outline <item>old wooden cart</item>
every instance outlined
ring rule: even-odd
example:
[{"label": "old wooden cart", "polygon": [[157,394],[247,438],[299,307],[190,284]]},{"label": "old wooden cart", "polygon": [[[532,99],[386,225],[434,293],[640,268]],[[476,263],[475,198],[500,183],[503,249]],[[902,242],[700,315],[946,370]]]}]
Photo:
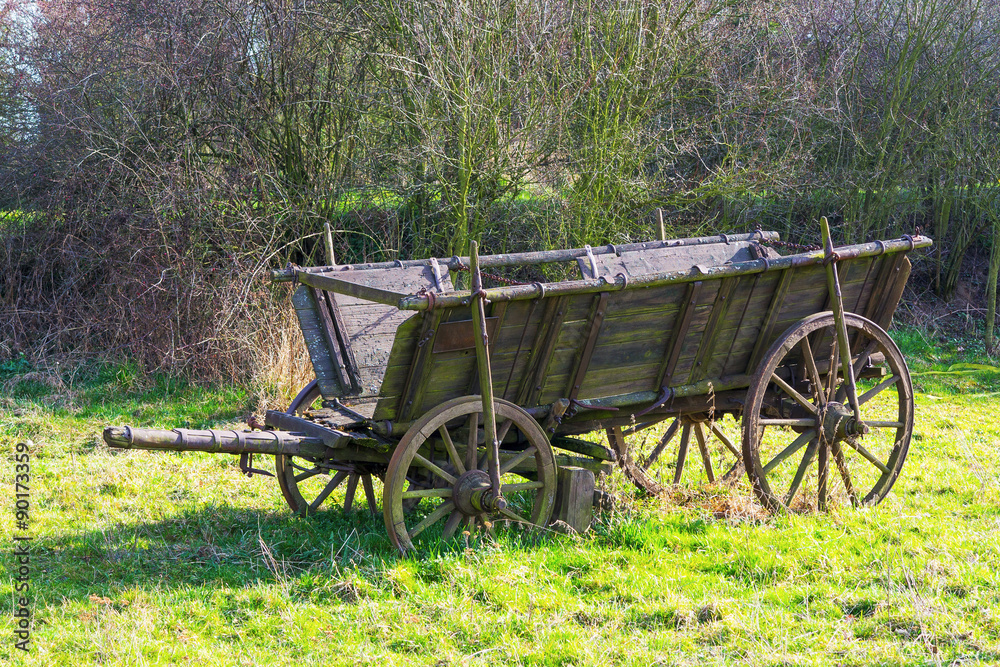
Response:
[{"label": "old wooden cart", "polygon": [[[287,269],[274,272],[274,280],[298,283],[292,298],[316,375],[285,412],[267,412],[265,431],[207,431],[107,428],[104,440],[116,447],[229,452],[242,455],[241,468],[251,474],[253,453],[273,454],[281,492],[294,512],[313,513],[345,482],[344,506],[351,508],[359,483],[373,512],[377,511],[376,484],[382,483],[382,510],[391,542],[405,551],[415,540],[502,524],[547,525],[557,495],[557,468],[573,465],[601,473],[617,462],[638,487],[656,493],[681,480],[693,435],[706,481],[747,475],[757,498],[771,510],[877,503],[888,493],[903,465],[912,432],[913,398],[906,362],[886,332],[911,268],[906,253],[932,244],[922,235],[834,248],[824,219],[824,248],[779,256],[777,234],[766,232],[521,254],[478,256],[474,245],[470,257]],[[521,267],[566,262],[579,277],[566,281],[482,287],[492,267]],[[726,414],[742,420],[740,444],[719,425]],[[579,437],[595,431],[607,434],[609,447]],[[467,279],[469,288],[454,289],[451,277]],[[654,426],[672,419],[663,436]]]}]

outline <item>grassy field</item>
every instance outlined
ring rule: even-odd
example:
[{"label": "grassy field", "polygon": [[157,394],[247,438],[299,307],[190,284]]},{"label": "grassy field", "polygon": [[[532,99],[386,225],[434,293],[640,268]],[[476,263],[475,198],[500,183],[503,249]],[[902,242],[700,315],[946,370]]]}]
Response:
[{"label": "grassy field", "polygon": [[[14,650],[9,604],[3,614],[0,662],[17,664],[404,665],[927,665],[1000,663],[1000,417],[1000,371],[966,365],[990,361],[943,348],[912,330],[897,334],[916,374],[917,426],[904,472],[886,502],[875,508],[773,518],[756,511],[744,483],[733,488],[685,488],[668,499],[640,498],[617,475],[604,482],[622,501],[582,537],[547,533],[536,539],[501,535],[498,541],[472,539],[426,548],[403,560],[392,551],[380,516],[332,510],[306,520],[291,516],[273,479],[241,477],[234,456],[109,451],[98,435],[106,424],[202,427],[240,423],[256,399],[242,391],[202,388],[142,376],[129,367],[83,366],[66,371],[34,369],[22,361],[0,365],[0,437],[9,454],[19,440],[31,439],[34,625],[32,654]],[[9,555],[13,534],[13,456],[7,456],[3,473],[3,545]],[[0,584],[5,600],[12,600],[12,559],[3,558],[8,575]]]}]

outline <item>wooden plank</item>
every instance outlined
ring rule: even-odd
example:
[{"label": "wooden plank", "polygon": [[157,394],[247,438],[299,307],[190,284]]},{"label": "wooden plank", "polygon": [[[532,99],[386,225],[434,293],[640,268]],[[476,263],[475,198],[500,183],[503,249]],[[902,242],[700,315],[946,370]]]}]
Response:
[{"label": "wooden plank", "polygon": [[748,361],[745,372],[749,375],[753,373],[760,357],[767,348],[764,343],[770,338],[775,319],[784,304],[785,296],[792,279],[796,272],[794,268],[784,269],[780,280],[772,295],[767,313],[760,327],[756,345]]},{"label": "wooden plank", "polygon": [[347,328],[336,300],[333,295],[326,293],[327,304],[330,311],[341,348],[346,369],[354,389],[354,393],[362,393],[362,386],[358,364],[353,352]]},{"label": "wooden plank", "polygon": [[401,324],[397,332],[388,360],[386,369],[380,383],[380,395],[373,418],[378,420],[394,418],[399,394],[402,390],[408,376],[409,367],[419,336],[419,332],[423,322],[420,318],[413,318]]},{"label": "wooden plank", "polygon": [[901,253],[902,259],[894,270],[894,275],[890,277],[890,287],[886,292],[880,305],[873,312],[873,321],[886,331],[889,327],[906,285],[907,280],[911,271],[911,261]]},{"label": "wooden plank", "polygon": [[418,340],[410,364],[405,385],[400,394],[400,403],[398,412],[400,421],[413,418],[415,410],[421,406],[422,396],[424,392],[432,374],[427,371],[428,361],[431,357],[435,340],[443,314],[443,310],[436,310],[424,314]]},{"label": "wooden plank", "polygon": [[325,336],[311,289],[305,286],[301,286],[292,294],[292,301],[303,337],[321,393],[325,396],[340,396],[340,388],[333,362],[329,354]]},{"label": "wooden plank", "polygon": [[522,382],[518,392],[517,405],[534,405],[542,389],[543,381],[557,341],[559,333],[566,315],[566,299],[562,297],[556,297],[546,300],[546,307],[542,317],[542,324],[538,329],[535,342],[532,346],[532,363]]},{"label": "wooden plank", "polygon": [[667,346],[663,364],[659,375],[658,384],[663,387],[669,386],[672,381],[676,363],[678,359],[692,319],[703,284],[702,281],[695,281],[688,285],[686,297],[682,307],[682,311],[678,318],[678,323],[671,333],[670,339]]},{"label": "wooden plank", "polygon": [[[442,322],[438,325],[434,341],[434,352],[436,353],[475,348],[473,319]],[[499,325],[499,318],[490,316],[486,321],[488,337],[493,338]]]},{"label": "wooden plank", "polygon": [[[722,243],[672,248],[645,249],[621,253],[621,255],[610,254],[594,255],[598,270],[598,275],[610,279],[622,272],[629,277],[669,271],[680,271],[687,270],[700,266],[706,268],[720,266],[727,263],[750,261],[756,258],[750,252],[751,242],[743,241],[726,244]],[[586,262],[589,269],[589,259],[585,256],[578,259],[581,263]]]},{"label": "wooden plank", "polygon": [[712,307],[709,319],[705,326],[688,382],[693,383],[705,378],[707,374],[707,362],[712,356],[719,339],[718,330],[720,324],[724,321],[731,303],[731,297],[739,279],[734,277],[722,280]]},{"label": "wooden plank", "polygon": [[318,318],[330,358],[340,389],[336,395],[323,395],[327,400],[355,392],[340,350],[340,343],[324,293],[320,290],[312,288],[314,300],[317,310]]},{"label": "wooden plank", "polygon": [[877,289],[872,294],[864,313],[865,317],[874,321],[880,312],[893,286],[895,277],[902,271],[903,261],[907,261],[904,253],[897,253],[883,258],[883,266],[879,274]]},{"label": "wooden plank", "polygon": [[589,325],[590,331],[575,363],[576,369],[574,377],[566,391],[566,395],[571,399],[576,398],[591,361],[593,355],[596,342],[600,333],[605,314],[605,309],[607,305],[608,293],[600,293],[594,300],[592,313]]},{"label": "wooden plank", "polygon": [[[501,370],[501,376],[503,369],[497,366],[492,352],[494,348],[494,336],[493,332],[501,327],[508,307],[508,302],[500,302],[498,303],[493,303],[491,309],[491,317],[486,318],[487,326],[487,348],[488,349],[492,368]],[[479,369],[477,365],[469,376],[469,380],[466,391],[464,395],[472,395],[478,393],[479,389]],[[496,372],[493,371],[494,378],[493,385],[496,385]],[[490,327],[491,320],[494,325],[492,331]],[[495,389],[494,390],[494,395],[498,395]]]}]

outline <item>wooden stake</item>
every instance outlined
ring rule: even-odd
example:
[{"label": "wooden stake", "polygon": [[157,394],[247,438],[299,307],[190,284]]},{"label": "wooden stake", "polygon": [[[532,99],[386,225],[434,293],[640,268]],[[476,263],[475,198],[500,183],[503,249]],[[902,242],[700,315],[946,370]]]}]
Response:
[{"label": "wooden stake", "polygon": [[328,261],[330,266],[336,266],[336,263],[334,249],[332,231],[330,224],[328,222],[324,223],[325,229],[325,242]]},{"label": "wooden stake", "polygon": [[492,489],[495,499],[500,497],[499,446],[496,435],[496,421],[488,345],[488,336],[485,315],[485,294],[482,289],[482,278],[479,266],[478,245],[477,241],[470,241],[470,271],[472,279],[471,296],[475,345],[483,409],[485,436],[488,455],[488,465]]}]

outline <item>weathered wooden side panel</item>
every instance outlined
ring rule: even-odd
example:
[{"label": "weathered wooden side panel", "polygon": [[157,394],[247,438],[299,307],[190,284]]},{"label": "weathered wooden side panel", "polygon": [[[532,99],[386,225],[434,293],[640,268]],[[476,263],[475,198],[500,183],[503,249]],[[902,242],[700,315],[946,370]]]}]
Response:
[{"label": "weathered wooden side panel", "polygon": [[316,301],[310,287],[300,286],[293,292],[292,301],[320,390],[324,396],[344,396],[347,392],[347,388],[341,386],[338,375],[334,367],[334,360],[329,348]]},{"label": "weathered wooden side panel", "polygon": [[[413,312],[399,310],[393,306],[375,303],[342,294],[327,293],[335,300],[339,316],[333,326],[348,345],[351,360],[355,366],[360,392],[351,392],[344,388],[338,378],[336,352],[330,350],[328,324],[324,328],[324,314],[308,288],[300,287],[293,296],[293,302],[320,387],[321,392],[326,399],[357,393],[361,397],[373,397],[379,395],[397,333],[401,326],[413,316]],[[413,294],[421,289],[438,291],[438,285],[443,290],[450,290],[452,286],[447,272],[442,270],[436,275],[430,266],[390,267],[377,271],[354,271],[340,267],[330,274],[339,279],[404,294]]]},{"label": "weathered wooden side panel", "polygon": [[[753,274],[636,289],[566,295],[491,305],[490,341],[494,393],[528,408],[573,396],[583,401],[630,393],[658,391],[662,385],[674,387],[720,377],[751,372],[761,355],[788,327],[813,314],[831,308],[822,265],[807,265]],[[404,322],[394,339],[375,419],[412,418],[451,398],[477,392],[475,350],[462,344],[463,326],[470,316],[469,307],[456,307]],[[892,312],[899,298],[899,280],[905,280],[909,265],[904,256],[888,255],[845,260],[838,264],[845,305],[849,311],[874,316]],[[447,331],[446,342],[436,343],[437,331]],[[428,325],[426,317],[438,317],[440,324]],[[418,375],[422,384],[419,392],[412,389]],[[400,395],[413,404],[400,405]],[[623,257],[605,256],[611,263]]]},{"label": "weathered wooden side panel", "polygon": [[[584,277],[592,278],[601,276],[612,278],[621,272],[628,277],[668,271],[684,271],[696,266],[715,267],[728,263],[749,261],[758,258],[751,252],[752,242],[740,242],[722,243],[632,251],[616,254],[594,255],[592,264],[590,257],[584,256],[577,259],[580,270]],[[597,274],[593,275],[594,265],[597,269]]]}]

